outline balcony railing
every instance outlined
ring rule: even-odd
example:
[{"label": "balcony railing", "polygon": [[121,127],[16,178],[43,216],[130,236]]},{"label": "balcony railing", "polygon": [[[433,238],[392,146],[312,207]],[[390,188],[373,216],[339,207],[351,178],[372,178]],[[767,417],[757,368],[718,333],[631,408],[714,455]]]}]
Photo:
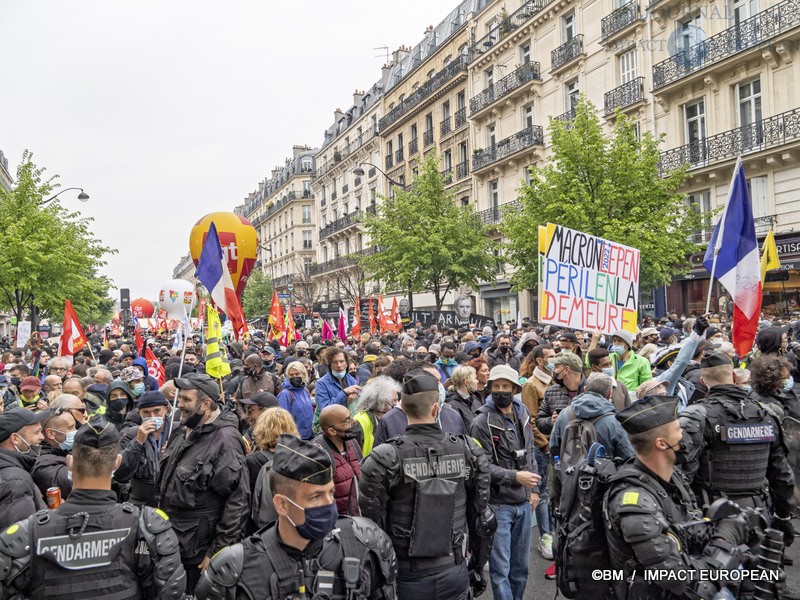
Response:
[{"label": "balcony railing", "polygon": [[376,131],[374,127],[370,128],[358,135],[341,148],[335,150],[332,159],[317,166],[316,173],[317,177],[322,176],[338,164],[375,137]]},{"label": "balcony railing", "polygon": [[311,265],[309,271],[310,276],[318,276],[332,271],[357,265],[359,257],[372,255],[378,251],[375,247],[369,247],[362,250],[346,255],[340,256],[325,262]]},{"label": "balcony railing", "polygon": [[800,140],[800,107],[792,110],[734,129],[663,152],[660,158],[660,167],[662,175],[687,163],[691,169],[718,161],[735,157],[741,154],[756,152],[783,145],[791,141]]},{"label": "balcony railing", "polygon": [[615,10],[607,16],[601,20],[601,31],[602,39],[605,40],[615,34],[629,26],[637,20],[641,18],[641,15],[638,0],[633,0]]},{"label": "balcony railing", "polygon": [[397,121],[407,113],[421,104],[433,94],[444,86],[457,74],[466,70],[468,60],[466,56],[461,56],[448,64],[443,69],[422,85],[380,119],[379,124],[379,130],[383,131]]},{"label": "balcony railing", "polygon": [[533,80],[541,80],[540,64],[536,61],[525,63],[517,68],[511,73],[484,90],[482,92],[470,99],[470,112],[474,114],[498,100],[509,94],[526,83]]},{"label": "balcony railing", "polygon": [[573,108],[560,115],[553,117],[553,120],[562,121],[560,122],[568,123],[575,119],[576,114],[575,109]]},{"label": "balcony railing", "polygon": [[[283,195],[279,200],[275,201],[268,207],[266,211],[259,216],[252,224],[256,227],[265,221],[269,217],[274,214],[288,203],[293,200],[300,198],[301,195],[294,191],[290,191]],[[308,197],[303,191],[302,196],[304,198]]]},{"label": "balcony railing", "polygon": [[418,153],[418,138],[413,138],[409,143],[408,147],[409,153],[409,157],[411,157]]},{"label": "balcony railing", "polygon": [[452,131],[452,125],[451,127],[452,120],[449,116],[441,121],[440,126],[440,133],[442,137],[448,134]]},{"label": "balcony railing", "polygon": [[795,0],[785,0],[778,4],[758,13],[754,16],[660,62],[653,66],[653,89],[657,90],[690,74],[747,49],[760,46],[769,40],[788,30],[800,25],[800,8]]},{"label": "balcony railing", "polygon": [[466,107],[462,107],[464,108],[458,109],[455,113],[455,129],[458,129],[463,126],[467,123]]},{"label": "balcony railing", "polygon": [[606,116],[614,113],[617,108],[622,109],[637,103],[645,99],[644,90],[645,82],[644,77],[638,77],[604,94],[604,112]]},{"label": "balcony railing", "polygon": [[375,209],[374,205],[369,205],[365,211],[354,211],[335,220],[319,230],[319,239],[321,240],[336,232],[340,231],[354,224],[361,222],[365,213],[375,214]]},{"label": "balcony railing", "polygon": [[537,145],[543,145],[543,130],[541,126],[534,125],[498,142],[490,148],[482,150],[477,150],[473,155],[473,171],[475,171],[513,154],[526,148]]},{"label": "balcony railing", "polygon": [[464,179],[468,176],[469,172],[469,162],[467,161],[456,164],[456,181]]},{"label": "balcony railing", "polygon": [[402,147],[399,147],[395,152],[395,160],[396,164],[400,164],[404,159],[404,151]]},{"label": "balcony railing", "polygon": [[431,130],[425,131],[423,135],[423,147],[427,147],[433,144],[434,142],[434,132],[431,128]]},{"label": "balcony railing", "polygon": [[288,274],[276,278],[273,282],[273,288],[283,288],[287,286],[291,283],[293,283],[295,277],[294,274]]},{"label": "balcony railing", "polygon": [[520,202],[516,200],[511,202],[486,209],[476,213],[482,224],[487,225],[494,225],[499,223],[506,212],[510,211],[517,210],[521,207]]},{"label": "balcony railing", "polygon": [[475,42],[472,47],[473,58],[489,50],[504,37],[522,25],[549,4],[553,0],[530,0],[522,4],[520,8],[500,21],[500,23],[487,34]]},{"label": "balcony railing", "polygon": [[387,170],[393,167],[394,162],[394,158],[393,154],[388,154],[385,158],[385,167]]},{"label": "balcony railing", "polygon": [[453,171],[452,166],[451,168],[447,168],[442,171],[441,174],[444,178],[445,184],[449,184],[453,182]]},{"label": "balcony railing", "polygon": [[578,34],[570,40],[552,51],[551,52],[551,70],[556,70],[564,66],[583,53],[583,34]]}]

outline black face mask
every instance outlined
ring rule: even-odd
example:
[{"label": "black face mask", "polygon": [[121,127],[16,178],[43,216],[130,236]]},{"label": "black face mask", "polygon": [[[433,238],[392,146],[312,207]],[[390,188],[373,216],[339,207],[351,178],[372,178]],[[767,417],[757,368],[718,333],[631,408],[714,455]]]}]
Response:
[{"label": "black face mask", "polygon": [[428,356],[429,360],[432,362],[436,362],[437,359],[438,361],[438,355],[434,354],[435,353],[430,353]]},{"label": "black face mask", "polygon": [[297,350],[296,355],[299,357],[303,357],[307,355],[307,351],[305,350]]},{"label": "black face mask", "polygon": [[668,446],[675,454],[676,460],[676,465],[680,465],[687,464],[689,457],[686,451],[686,449],[681,439],[677,444]]},{"label": "black face mask", "polygon": [[257,368],[247,368],[249,369],[245,369],[245,371],[246,375],[250,377],[254,377],[258,376]]},{"label": "black face mask", "polygon": [[122,411],[126,407],[128,403],[127,399],[121,398],[123,399],[109,400],[108,404],[113,411],[118,412]]},{"label": "black face mask", "polygon": [[429,356],[428,355],[423,353],[418,353],[420,354],[416,354],[416,359],[419,360],[427,360],[425,359]]},{"label": "black face mask", "polygon": [[305,384],[302,378],[300,377],[290,377],[289,380],[291,386],[296,388],[300,388],[304,386]]},{"label": "black face mask", "polygon": [[15,386],[19,386],[21,382],[21,379],[18,377],[11,377],[10,380],[11,384]]},{"label": "black face mask", "polygon": [[184,422],[185,427],[191,429],[195,429],[199,424],[205,414],[206,413],[197,411]]},{"label": "black face mask", "polygon": [[342,432],[337,430],[337,432],[345,441],[350,440],[357,439],[361,433],[361,426],[358,422],[346,430]]},{"label": "black face mask", "polygon": [[512,404],[513,398],[513,392],[496,392],[491,394],[493,400],[495,405],[499,408],[506,408]]},{"label": "black face mask", "polygon": [[498,351],[503,354],[505,354],[509,352],[510,351],[510,347],[502,346],[503,347],[498,347]]}]

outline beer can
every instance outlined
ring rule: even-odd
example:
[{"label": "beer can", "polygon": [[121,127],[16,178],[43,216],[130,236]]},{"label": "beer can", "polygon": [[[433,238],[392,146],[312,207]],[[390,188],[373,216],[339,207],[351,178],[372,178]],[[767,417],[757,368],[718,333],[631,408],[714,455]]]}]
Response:
[{"label": "beer can", "polygon": [[49,508],[52,509],[59,507],[62,502],[61,496],[61,492],[59,487],[49,487],[46,492],[47,503]]}]

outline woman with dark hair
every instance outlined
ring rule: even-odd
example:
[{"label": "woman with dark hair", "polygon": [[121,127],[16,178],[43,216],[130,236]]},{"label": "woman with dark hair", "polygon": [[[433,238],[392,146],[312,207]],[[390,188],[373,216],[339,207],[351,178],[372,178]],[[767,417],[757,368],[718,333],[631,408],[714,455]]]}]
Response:
[{"label": "woman with dark hair", "polygon": [[786,329],[779,327],[769,327],[758,332],[755,339],[755,347],[742,361],[740,368],[749,368],[749,363],[759,356],[767,355],[782,356],[788,360],[790,367],[790,371],[793,376],[800,379],[800,373],[798,373],[798,363],[797,359],[792,351],[788,350],[788,335]]},{"label": "woman with dark hair", "polygon": [[791,365],[786,358],[774,355],[762,354],[749,365],[752,389],[751,398],[757,401],[770,406],[782,421],[784,417],[789,416],[800,420],[800,403],[794,393],[794,380],[790,373]]}]

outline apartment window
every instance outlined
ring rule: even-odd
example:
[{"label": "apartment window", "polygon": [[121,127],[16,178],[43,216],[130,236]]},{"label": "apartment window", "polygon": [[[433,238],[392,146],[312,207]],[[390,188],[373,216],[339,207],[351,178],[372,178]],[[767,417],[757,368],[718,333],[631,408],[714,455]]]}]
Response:
[{"label": "apartment window", "polygon": [[310,268],[312,263],[312,259],[307,257],[305,258],[304,259],[304,272],[305,278],[306,280],[310,278]]},{"label": "apartment window", "polygon": [[494,210],[499,210],[500,201],[499,196],[499,181],[495,179],[489,182],[489,200],[490,208]]},{"label": "apartment window", "polygon": [[302,224],[311,224],[311,205],[302,205]]},{"label": "apartment window", "polygon": [[741,22],[753,16],[759,12],[759,5],[758,0],[733,0],[732,4],[734,24],[738,27]]},{"label": "apartment window", "polygon": [[449,149],[444,152],[443,160],[444,168],[446,172],[450,172],[453,168],[452,159],[452,153]]},{"label": "apartment window", "polygon": [[494,82],[494,68],[490,67],[484,71],[484,79],[485,87],[488,88],[492,86]]},{"label": "apartment window", "polygon": [[[499,275],[503,273],[504,271],[504,266],[502,261],[499,261],[497,266],[496,269],[496,273]],[[502,253],[500,249],[495,249],[494,252],[494,256],[500,258],[502,258]]]},{"label": "apartment window", "polygon": [[624,84],[636,79],[637,76],[636,49],[631,49],[619,55],[620,84]]},{"label": "apartment window", "polygon": [[521,178],[525,181],[526,185],[530,185],[532,183],[533,179],[532,170],[534,166],[535,165],[531,164],[524,168],[523,178]]},{"label": "apartment window", "polygon": [[344,241],[344,254],[346,255],[350,254],[350,241],[347,237]]},{"label": "apartment window", "polygon": [[487,146],[491,147],[496,144],[496,124],[491,124],[487,126],[486,131]]},{"label": "apartment window", "polygon": [[706,130],[704,100],[700,100],[684,106],[685,126],[685,131],[686,141],[689,146],[689,159],[691,163],[702,162],[705,158],[705,144]]},{"label": "apartment window", "polygon": [[565,84],[565,107],[566,111],[575,111],[579,100],[580,94],[579,81],[577,78]]},{"label": "apartment window", "polygon": [[304,197],[309,197],[311,192],[311,182],[307,180],[302,182],[302,186],[303,192]]},{"label": "apartment window", "polygon": [[456,102],[457,108],[457,110],[460,110],[465,109],[466,105],[466,96],[465,91],[462,91],[457,94]]},{"label": "apartment window", "polygon": [[[710,191],[707,190],[690,193],[686,198],[686,204],[699,214],[708,213],[711,209]],[[701,243],[708,242],[710,238],[710,230],[704,229],[692,235],[692,241],[695,243]]]},{"label": "apartment window", "polygon": [[304,157],[301,161],[301,170],[310,172],[312,169],[312,158],[310,157]]},{"label": "apartment window", "polygon": [[743,148],[748,149],[761,144],[763,140],[762,109],[761,83],[759,78],[747,82],[738,84],[737,88],[738,104],[738,116]]},{"label": "apartment window", "polygon": [[460,203],[461,207],[465,207],[469,206],[469,197],[463,197],[460,199]]},{"label": "apartment window", "polygon": [[425,130],[426,132],[431,131],[433,131],[434,124],[433,117],[433,113],[429,113],[425,115]]},{"label": "apartment window", "polygon": [[750,193],[753,212],[753,217],[757,219],[767,217],[770,213],[768,193],[767,187],[768,181],[766,176],[753,177],[748,179],[748,185]]},{"label": "apartment window", "polygon": [[349,203],[344,203],[343,208],[343,216],[346,216],[349,212]]},{"label": "apartment window", "polygon": [[572,40],[577,34],[576,27],[576,16],[574,11],[562,16],[561,20],[562,30],[562,35],[563,43],[566,43]]},{"label": "apartment window", "polygon": [[415,123],[411,125],[410,134],[411,141],[417,140],[418,136],[418,128],[416,123]]},{"label": "apartment window", "polygon": [[311,249],[312,247],[312,233],[309,229],[308,231],[303,231],[303,248],[306,249]]},{"label": "apartment window", "polygon": [[522,114],[522,129],[528,129],[532,127],[534,123],[534,117],[533,113],[534,107],[532,102],[528,104],[523,106],[521,110]]},{"label": "apartment window", "polygon": [[468,161],[467,146],[467,142],[461,142],[458,146],[458,159],[460,164],[464,164]]},{"label": "apartment window", "polygon": [[450,103],[449,101],[445,101],[442,105],[442,116],[443,120],[449,119],[451,115],[450,110]]},{"label": "apartment window", "polygon": [[370,203],[375,206],[377,194],[376,188],[372,187],[374,188],[370,188]]},{"label": "apartment window", "polygon": [[[691,59],[690,49],[696,44],[701,41],[702,30],[700,26],[701,15],[699,11],[681,20],[676,23],[676,48],[679,53],[683,53],[684,59]],[[687,66],[693,66],[688,63]]]},{"label": "apartment window", "polygon": [[393,155],[393,143],[390,139],[386,144],[387,152],[387,157],[392,157]]},{"label": "apartment window", "polygon": [[531,62],[531,43],[530,41],[523,44],[520,48],[520,60],[521,64],[526,64]]}]

